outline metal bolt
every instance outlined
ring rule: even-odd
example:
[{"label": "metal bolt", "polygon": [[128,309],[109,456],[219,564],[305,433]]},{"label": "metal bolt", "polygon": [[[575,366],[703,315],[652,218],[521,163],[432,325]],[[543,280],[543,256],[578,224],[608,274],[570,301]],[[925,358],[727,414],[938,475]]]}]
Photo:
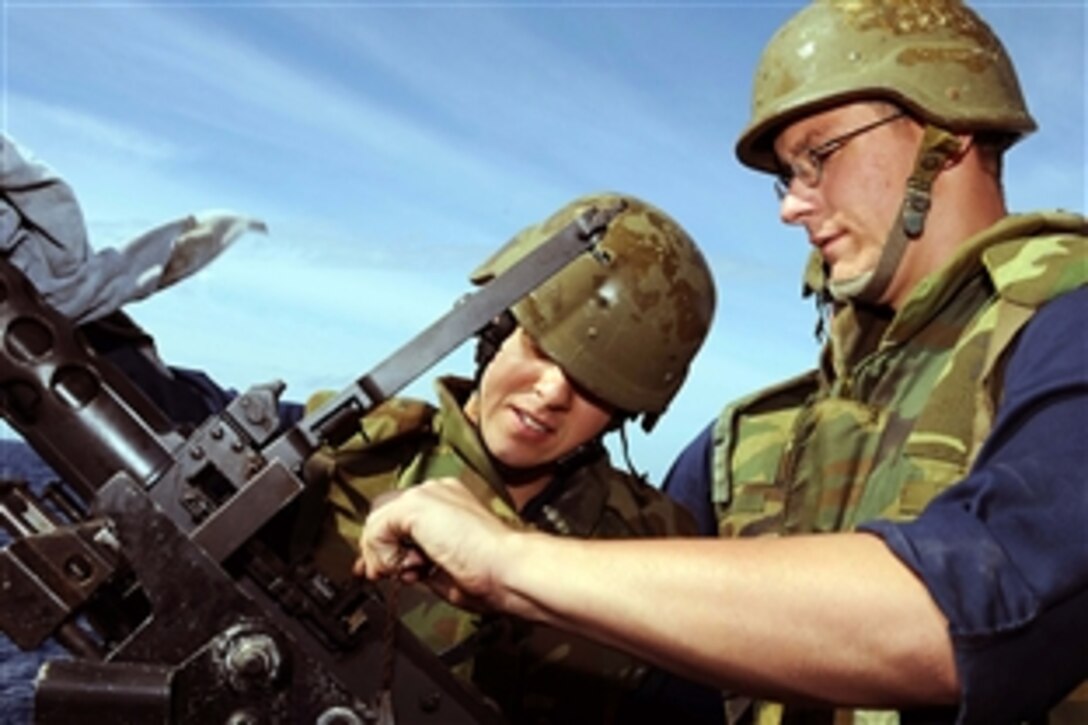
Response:
[{"label": "metal bolt", "polygon": [[93,572],[93,568],[89,562],[81,556],[74,555],[66,560],[64,565],[64,569],[67,575],[73,579],[80,582],[87,580]]},{"label": "metal bolt", "polygon": [[343,706],[334,706],[327,709],[319,715],[316,721],[316,725],[363,725],[363,721],[355,711]]},{"label": "metal bolt", "polygon": [[240,635],[229,643],[229,647],[223,655],[223,663],[231,683],[237,690],[244,691],[251,687],[270,684],[277,677],[281,664],[281,656],[275,641],[271,636],[259,632]]},{"label": "metal bolt", "polygon": [[259,725],[259,719],[252,713],[246,710],[239,710],[232,713],[226,720],[226,725]]}]

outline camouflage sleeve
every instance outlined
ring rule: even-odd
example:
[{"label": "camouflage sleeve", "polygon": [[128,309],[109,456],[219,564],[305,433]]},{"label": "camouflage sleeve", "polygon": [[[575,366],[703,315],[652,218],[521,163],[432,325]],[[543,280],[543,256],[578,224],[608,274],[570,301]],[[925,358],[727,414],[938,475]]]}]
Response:
[{"label": "camouflage sleeve", "polygon": [[[398,486],[400,472],[422,449],[434,409],[425,402],[406,399],[390,399],[360,420],[360,432],[338,447],[324,446],[305,463],[303,473],[309,489],[295,526],[291,547],[293,552],[312,551],[315,562],[324,573],[334,579],[350,576],[350,569],[356,555],[357,543],[372,500],[377,496]],[[310,398],[306,408],[313,411],[329,398],[329,393],[318,393]]]},{"label": "camouflage sleeve", "polygon": [[650,537],[693,536],[698,535],[698,529],[694,518],[688,510],[658,489],[646,484],[641,484],[644,490],[639,493],[643,504],[641,510],[642,529],[637,535]]},{"label": "camouflage sleeve", "polygon": [[688,510],[660,490],[643,479],[613,470],[610,474],[611,481],[608,510],[608,515],[622,522],[622,525],[610,527],[600,526],[593,536],[599,538],[694,536],[699,533],[694,519]]}]

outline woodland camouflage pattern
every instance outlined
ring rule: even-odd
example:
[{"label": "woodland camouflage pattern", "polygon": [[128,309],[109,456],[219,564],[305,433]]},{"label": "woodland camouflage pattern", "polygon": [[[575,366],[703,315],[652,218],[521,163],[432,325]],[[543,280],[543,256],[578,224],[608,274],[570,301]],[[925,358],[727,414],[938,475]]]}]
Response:
[{"label": "woodland camouflage pattern", "polygon": [[621,411],[645,413],[644,427],[652,425],[682,385],[690,364],[707,335],[715,308],[715,288],[711,272],[700,250],[682,227],[661,209],[629,195],[601,192],[575,199],[541,223],[523,229],[472,274],[472,282],[484,285],[589,209],[619,210],[591,254],[581,255],[512,306],[512,314],[546,354],[577,384]]},{"label": "woodland camouflage pattern", "polygon": [[916,118],[950,131],[988,131],[1006,134],[1010,143],[1037,127],[1026,106],[1013,65],[1003,45],[984,20],[959,0],[816,0],[798,12],[776,32],[763,51],[754,81],[749,123],[739,138],[736,149],[739,160],[750,167],[774,173],[779,166],[771,145],[780,130],[793,121],[861,97],[887,100],[910,111]]},{"label": "woodland camouflage pattern", "polygon": [[870,309],[845,305],[836,312],[819,369],[731,405],[721,414],[715,432],[713,493],[722,537],[852,530],[860,523],[874,518],[913,519],[933,496],[965,476],[990,430],[1000,394],[1003,361],[1017,333],[1043,303],[1088,283],[1088,222],[1083,216],[1059,212],[1010,216],[968,241],[942,270],[922,282],[896,316],[880,317]]},{"label": "woodland camouflage pattern", "polygon": [[[567,471],[519,517],[471,422],[464,417],[461,406],[471,390],[471,381],[443,377],[436,384],[440,407],[409,399],[391,399],[361,420],[361,432],[337,450],[324,449],[307,463],[306,476],[313,498],[307,502],[312,514],[301,516],[302,522],[320,522],[320,530],[299,530],[294,543],[296,550],[319,540],[314,556],[317,566],[333,580],[349,578],[357,542],[371,499],[382,492],[408,487],[436,476],[455,476],[501,518],[513,524],[575,537],[596,538],[693,535],[695,526],[688,513],[647,483],[612,468],[600,444],[571,461]],[[610,723],[623,693],[639,683],[647,668],[629,656],[564,633],[503,618],[489,617],[486,643],[455,669],[498,703],[511,723]],[[486,618],[452,607],[422,587],[408,587],[399,593],[402,620],[438,654],[478,631]],[[315,396],[308,406],[317,407],[325,397]]]}]

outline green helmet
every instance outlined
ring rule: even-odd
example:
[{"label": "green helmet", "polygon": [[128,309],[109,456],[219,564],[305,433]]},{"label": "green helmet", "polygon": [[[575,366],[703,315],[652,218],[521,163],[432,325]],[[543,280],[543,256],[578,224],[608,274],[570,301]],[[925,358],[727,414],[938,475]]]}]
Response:
[{"label": "green helmet", "polygon": [[780,130],[795,120],[849,101],[883,99],[903,106],[925,122],[953,132],[982,131],[1006,133],[1014,140],[1037,127],[1026,107],[1014,69],[1004,47],[985,22],[958,0],[816,0],[785,23],[767,44],[755,76],[751,117],[735,148],[741,162],[755,169],[773,172],[778,169],[771,144]]},{"label": "green helmet", "polygon": [[591,253],[580,256],[513,306],[514,318],[577,385],[623,412],[647,414],[642,425],[648,429],[667,406],[685,378],[690,363],[706,337],[716,304],[713,278],[703,256],[687,233],[664,212],[634,197],[612,193],[599,193],[575,199],[543,222],[522,230],[471,275],[472,282],[482,284],[497,276],[588,209],[619,209]]}]

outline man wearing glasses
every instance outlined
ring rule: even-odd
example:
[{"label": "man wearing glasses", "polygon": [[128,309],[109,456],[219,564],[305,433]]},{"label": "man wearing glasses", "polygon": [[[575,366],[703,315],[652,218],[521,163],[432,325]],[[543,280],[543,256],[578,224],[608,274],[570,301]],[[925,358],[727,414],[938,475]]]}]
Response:
[{"label": "man wearing glasses", "polygon": [[358,570],[372,577],[391,574],[404,541],[411,539],[433,563],[432,587],[457,601],[472,602],[582,631],[748,697],[728,697],[730,719],[751,722],[1041,722],[1064,697],[1051,722],[1088,722],[1081,683],[1088,678],[1088,507],[1084,453],[1088,416],[1088,222],[1071,213],[1008,214],[1001,184],[1003,151],[1034,128],[1005,48],[981,19],[957,0],[818,0],[789,20],[768,44],[757,71],[752,116],[736,147],[743,164],[776,177],[782,221],[803,228],[814,254],[804,280],[827,312],[828,338],[817,369],[733,404],[679,457],[667,487],[721,537],[653,542],[573,542],[509,531],[467,502],[449,480],[422,487],[371,514]]}]

